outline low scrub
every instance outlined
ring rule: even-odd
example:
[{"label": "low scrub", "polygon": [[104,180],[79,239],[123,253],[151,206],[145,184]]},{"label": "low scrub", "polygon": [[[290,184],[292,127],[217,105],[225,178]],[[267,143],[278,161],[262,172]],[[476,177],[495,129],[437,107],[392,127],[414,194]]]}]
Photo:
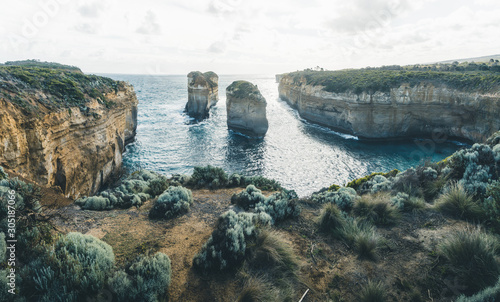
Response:
[{"label": "low scrub", "polygon": [[353,208],[353,214],[358,217],[363,221],[367,221],[376,225],[390,225],[395,224],[398,220],[400,216],[399,210],[391,204],[389,194],[379,194],[381,193],[373,195],[369,194],[365,195],[358,201],[356,203]]},{"label": "low scrub", "polygon": [[205,273],[234,269],[240,266],[245,258],[248,242],[256,237],[257,233],[257,225],[263,225],[270,224],[271,220],[270,216],[266,214],[240,213],[236,214],[233,210],[229,210],[219,217],[214,231],[199,253],[194,257],[193,262],[194,267],[200,271]]},{"label": "low scrub", "polygon": [[387,300],[386,295],[386,290],[384,286],[381,282],[377,282],[369,281],[366,285],[362,287],[359,298],[359,301],[364,302],[384,302]]},{"label": "low scrub", "polygon": [[78,233],[69,233],[57,240],[53,246],[46,248],[44,253],[25,266],[21,273],[23,277],[22,292],[25,297],[34,296],[38,297],[38,301],[80,301],[95,294],[104,287],[111,271],[113,270],[115,260],[112,248],[106,243],[90,235],[85,235]]},{"label": "low scrub", "polygon": [[249,185],[245,190],[237,194],[234,194],[231,199],[231,203],[235,204],[241,208],[245,210],[249,210],[251,208],[255,208],[255,205],[260,202],[265,201],[266,197],[262,194],[261,190],[257,189],[254,185]]},{"label": "low scrub", "polygon": [[466,230],[459,232],[449,239],[444,242],[440,247],[440,252],[449,262],[452,266],[453,271],[459,278],[461,282],[466,288],[466,293],[471,294],[490,286],[494,285],[500,274],[500,266],[497,257],[500,247],[500,243],[497,238],[482,232],[478,229],[473,230]]},{"label": "low scrub", "polygon": [[75,201],[75,204],[79,205],[82,209],[89,210],[95,210],[99,211],[106,210],[110,210],[116,208],[129,208],[133,206],[140,206],[146,201],[159,195],[165,191],[169,185],[168,179],[164,176],[147,170],[140,170],[131,174],[131,175],[121,182],[120,186],[113,189],[109,189],[102,192],[98,196],[84,197]]},{"label": "low scrub", "polygon": [[109,282],[111,288],[115,293],[119,301],[142,301],[146,302],[157,301],[166,294],[169,285],[171,280],[171,262],[168,256],[162,253],[157,253],[152,256],[140,256],[125,270],[121,270],[115,273]]},{"label": "low scrub", "polygon": [[155,219],[169,219],[177,216],[184,213],[188,212],[193,201],[192,192],[188,189],[181,187],[171,187],[158,197],[158,198],[151,209],[149,213],[149,217]]},{"label": "low scrub", "polygon": [[411,196],[407,194],[402,192],[398,192],[397,194],[390,199],[392,204],[393,205],[401,211],[408,212],[415,212],[423,210],[426,206],[425,202],[422,198]]},{"label": "low scrub", "polygon": [[500,301],[500,279],[499,279],[495,286],[492,286],[485,289],[473,295],[468,297],[464,295],[460,296],[457,300],[456,302],[495,302]]},{"label": "low scrub", "polygon": [[195,167],[192,175],[189,181],[189,185],[190,185],[196,188],[202,188],[204,187],[212,189],[218,189],[224,187],[228,184],[228,176],[223,169],[218,167],[214,167],[210,165],[205,166],[207,167]]},{"label": "low scrub", "polygon": [[462,185],[454,183],[436,200],[435,207],[442,212],[447,214],[461,219],[465,219],[480,220],[484,217],[484,212],[482,208],[474,201],[473,197],[466,192]]},{"label": "low scrub", "polygon": [[325,191],[312,194],[312,198],[313,202],[324,204],[322,203],[332,203],[337,205],[341,210],[346,211],[350,211],[355,202],[358,198],[356,191],[352,188],[346,187],[342,187],[335,191]]}]

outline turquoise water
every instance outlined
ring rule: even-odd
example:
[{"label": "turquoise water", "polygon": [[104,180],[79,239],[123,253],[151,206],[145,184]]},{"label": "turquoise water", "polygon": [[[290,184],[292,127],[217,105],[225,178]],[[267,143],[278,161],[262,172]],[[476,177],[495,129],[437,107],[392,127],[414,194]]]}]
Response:
[{"label": "turquoise water", "polygon": [[[127,81],[134,86],[139,101],[138,128],[136,141],[128,146],[124,156],[124,166],[129,169],[145,168],[169,175],[177,173],[191,174],[194,166],[204,166],[208,164],[224,168],[228,172],[236,172],[246,175],[260,175],[280,181],[285,187],[296,190],[300,196],[305,196],[333,183],[342,184],[372,172],[386,171],[397,168],[401,170],[417,165],[426,159],[438,161],[452,154],[460,145],[448,142],[439,144],[431,141],[419,141],[372,143],[360,141],[354,137],[337,133],[326,128],[309,123],[301,119],[296,112],[278,98],[278,86],[273,75],[266,76],[222,75],[219,80],[219,103],[212,109],[209,119],[195,125],[183,112],[187,99],[187,76],[105,75],[114,79]],[[257,85],[268,102],[267,111],[269,129],[265,138],[258,140],[248,138],[229,131],[226,124],[225,88],[235,80],[247,80]]]}]

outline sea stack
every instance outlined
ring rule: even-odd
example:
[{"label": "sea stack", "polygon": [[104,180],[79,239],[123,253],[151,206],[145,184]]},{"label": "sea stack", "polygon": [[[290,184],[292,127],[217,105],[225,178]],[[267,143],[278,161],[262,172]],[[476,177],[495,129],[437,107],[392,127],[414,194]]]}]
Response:
[{"label": "sea stack", "polygon": [[188,73],[188,101],[186,105],[186,113],[197,120],[201,120],[208,117],[210,108],[216,104],[218,100],[218,75],[211,71],[203,73],[196,71]]},{"label": "sea stack", "polygon": [[260,92],[256,85],[246,81],[236,81],[227,87],[226,94],[227,120],[228,128],[247,135],[259,137],[263,137],[266,133],[268,129],[268,121],[266,115],[266,110],[267,102]]}]

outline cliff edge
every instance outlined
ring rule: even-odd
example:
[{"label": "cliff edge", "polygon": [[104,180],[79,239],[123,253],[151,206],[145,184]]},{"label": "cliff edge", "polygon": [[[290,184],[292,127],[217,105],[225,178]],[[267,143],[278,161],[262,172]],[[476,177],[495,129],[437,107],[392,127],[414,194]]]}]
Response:
[{"label": "cliff edge", "polygon": [[126,143],[134,138],[137,125],[137,109],[138,101],[131,85],[95,75],[85,75],[78,69],[69,69],[62,65],[53,67],[12,65],[0,65],[0,164],[43,186],[59,186],[66,197],[74,198],[95,193],[122,165],[122,154]]},{"label": "cliff edge", "polygon": [[428,137],[437,132],[444,136],[472,141],[483,141],[500,128],[500,75],[494,72],[482,73],[464,73],[396,70],[344,70],[332,72],[310,71],[287,73],[279,76],[279,96],[297,110],[304,119],[321,124],[342,132],[352,134],[365,139],[392,139],[414,137]]}]

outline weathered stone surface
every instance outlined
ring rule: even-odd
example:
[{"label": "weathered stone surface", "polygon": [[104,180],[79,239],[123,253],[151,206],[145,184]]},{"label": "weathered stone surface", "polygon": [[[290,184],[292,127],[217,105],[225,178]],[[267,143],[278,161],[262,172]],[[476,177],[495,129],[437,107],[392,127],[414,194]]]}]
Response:
[{"label": "weathered stone surface", "polygon": [[279,96],[296,109],[304,119],[333,128],[339,131],[351,134],[368,139],[387,139],[413,137],[426,137],[440,133],[440,137],[459,138],[478,142],[483,141],[500,128],[500,92],[489,94],[483,94],[476,92],[463,92],[443,86],[436,86],[428,84],[422,84],[414,86],[406,85],[391,89],[389,93],[377,92],[372,94],[364,93],[359,94],[351,93],[332,93],[323,90],[323,86],[308,85],[304,79],[298,83],[294,83],[293,79],[285,74],[281,76],[279,87]]},{"label": "weathered stone surface", "polygon": [[247,135],[261,137],[265,135],[268,129],[268,121],[266,115],[266,109],[267,103],[265,99],[261,94],[257,87],[251,83],[246,81],[236,81],[226,88],[226,94],[227,120],[228,128]]},{"label": "weathered stone surface", "polygon": [[[122,154],[126,142],[132,140],[136,134],[137,120],[137,107],[138,101],[132,86],[124,83],[114,91],[105,95],[106,99],[114,104],[109,108],[101,102],[92,98],[85,105],[87,109],[83,110],[79,107],[62,108],[57,110],[49,109],[38,103],[39,116],[27,115],[17,106],[0,95],[0,164],[19,173],[43,186],[60,186],[66,196],[72,198],[95,193],[122,165]],[[29,91],[22,97],[35,105],[37,99],[44,94],[40,91]]]},{"label": "weathered stone surface", "polygon": [[197,120],[201,120],[208,117],[210,108],[216,104],[218,100],[218,75],[211,71],[203,73],[197,71],[193,71],[188,74],[188,101],[186,105],[186,113]]}]

